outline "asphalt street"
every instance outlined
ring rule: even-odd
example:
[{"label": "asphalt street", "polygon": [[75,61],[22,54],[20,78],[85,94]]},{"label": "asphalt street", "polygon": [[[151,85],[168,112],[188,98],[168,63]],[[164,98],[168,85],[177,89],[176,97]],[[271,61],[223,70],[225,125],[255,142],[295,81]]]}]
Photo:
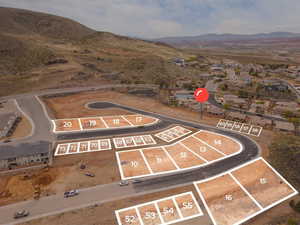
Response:
[{"label": "asphalt street", "polygon": [[[179,124],[192,127],[199,129],[203,129],[233,137],[241,142],[244,148],[240,154],[234,156],[201,168],[179,174],[175,174],[163,177],[149,178],[141,183],[125,187],[121,187],[117,184],[100,185],[82,190],[80,190],[80,195],[69,199],[64,199],[62,194],[55,195],[43,198],[37,201],[31,200],[9,205],[4,207],[0,207],[0,224],[15,224],[12,214],[16,211],[22,209],[29,209],[31,214],[28,218],[19,220],[18,222],[59,213],[73,209],[85,207],[92,204],[115,200],[137,195],[142,195],[151,192],[187,185],[194,181],[209,177],[225,171],[251,160],[259,155],[260,150],[256,143],[249,138],[240,134],[229,131],[221,130],[214,127],[203,125],[196,123],[181,120],[166,116],[108,102],[91,103],[89,107],[95,108],[118,107],[130,111],[159,118],[161,122],[150,127],[121,129],[106,131],[102,131],[82,133],[75,133],[59,135],[57,137],[59,140],[72,138],[87,138],[105,135],[113,135],[135,133],[153,131],[164,128],[172,124]],[[44,109],[36,98],[29,95],[17,98],[20,107],[32,120],[35,126],[32,136],[20,141],[16,148],[21,148],[23,142],[32,143],[36,143],[42,140],[48,142],[52,142],[54,138],[51,133],[50,128],[50,123]]]}]

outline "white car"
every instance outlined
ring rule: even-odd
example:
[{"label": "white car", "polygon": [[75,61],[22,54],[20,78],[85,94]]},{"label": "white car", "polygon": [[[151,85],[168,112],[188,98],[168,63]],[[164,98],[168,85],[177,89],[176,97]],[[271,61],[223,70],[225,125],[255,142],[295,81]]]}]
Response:
[{"label": "white car", "polygon": [[129,182],[127,181],[122,180],[119,184],[121,186],[128,186],[129,184]]},{"label": "white car", "polygon": [[14,215],[14,219],[16,219],[26,217],[30,214],[29,213],[27,210],[23,210],[16,212]]},{"label": "white car", "polygon": [[75,196],[79,194],[79,191],[77,190],[71,190],[69,191],[68,191],[64,193],[64,197],[66,198]]}]

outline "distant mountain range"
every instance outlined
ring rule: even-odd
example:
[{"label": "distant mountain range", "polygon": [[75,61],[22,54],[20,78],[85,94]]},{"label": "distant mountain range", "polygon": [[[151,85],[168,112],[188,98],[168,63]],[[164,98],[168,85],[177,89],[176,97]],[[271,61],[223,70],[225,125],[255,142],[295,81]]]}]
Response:
[{"label": "distant mountain range", "polygon": [[251,35],[245,34],[232,34],[228,33],[224,34],[213,34],[215,33],[200,35],[198,36],[166,37],[152,40],[154,41],[174,45],[186,45],[199,43],[198,44],[208,43],[215,42],[213,43],[222,42],[229,42],[236,41],[240,42],[247,41],[267,40],[292,39],[296,39],[300,38],[300,33],[282,32],[274,32],[270,33],[266,33],[250,34]]}]

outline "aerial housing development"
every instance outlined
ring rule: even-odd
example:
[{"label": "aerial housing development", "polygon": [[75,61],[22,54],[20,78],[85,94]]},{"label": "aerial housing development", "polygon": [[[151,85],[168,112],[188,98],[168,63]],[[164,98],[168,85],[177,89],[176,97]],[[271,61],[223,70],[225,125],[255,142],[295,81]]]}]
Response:
[{"label": "aerial housing development", "polygon": [[[230,9],[238,10],[243,4],[231,3],[221,10],[223,4],[210,2],[163,1],[158,4],[155,0],[143,5],[137,2],[96,2],[78,5],[74,0],[71,17],[66,7],[66,1],[58,2],[49,7],[49,3],[42,1],[37,5],[27,1],[21,2],[0,3],[0,15],[4,23],[0,23],[0,225],[18,224],[23,225],[170,225],[296,225],[300,224],[300,137],[300,34],[288,32],[269,32],[268,27],[271,22],[262,21],[261,28],[267,29],[265,33],[248,34],[254,25],[247,22],[248,32],[244,32],[241,25],[235,35],[227,26],[225,34],[209,32],[226,26],[215,26],[222,10],[235,17]],[[205,11],[207,18],[203,21],[212,28],[196,23],[203,16],[192,12],[196,9]],[[260,1],[254,6],[267,14]],[[251,1],[247,12],[254,15]],[[268,13],[275,11],[274,6],[270,6]],[[210,18],[208,11],[215,15],[214,19]],[[191,18],[187,24],[184,18]],[[126,33],[122,27],[126,23]],[[290,16],[294,13],[289,7]],[[114,33],[107,32],[109,27]]]}]

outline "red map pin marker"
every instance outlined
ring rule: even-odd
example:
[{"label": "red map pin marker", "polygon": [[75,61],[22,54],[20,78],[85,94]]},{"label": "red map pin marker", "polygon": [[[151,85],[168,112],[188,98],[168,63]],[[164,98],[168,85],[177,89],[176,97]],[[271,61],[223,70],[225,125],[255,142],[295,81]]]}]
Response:
[{"label": "red map pin marker", "polygon": [[209,94],[206,88],[199,88],[195,90],[194,95],[194,96],[196,100],[197,101],[201,103],[203,103],[207,101],[209,97]]}]

